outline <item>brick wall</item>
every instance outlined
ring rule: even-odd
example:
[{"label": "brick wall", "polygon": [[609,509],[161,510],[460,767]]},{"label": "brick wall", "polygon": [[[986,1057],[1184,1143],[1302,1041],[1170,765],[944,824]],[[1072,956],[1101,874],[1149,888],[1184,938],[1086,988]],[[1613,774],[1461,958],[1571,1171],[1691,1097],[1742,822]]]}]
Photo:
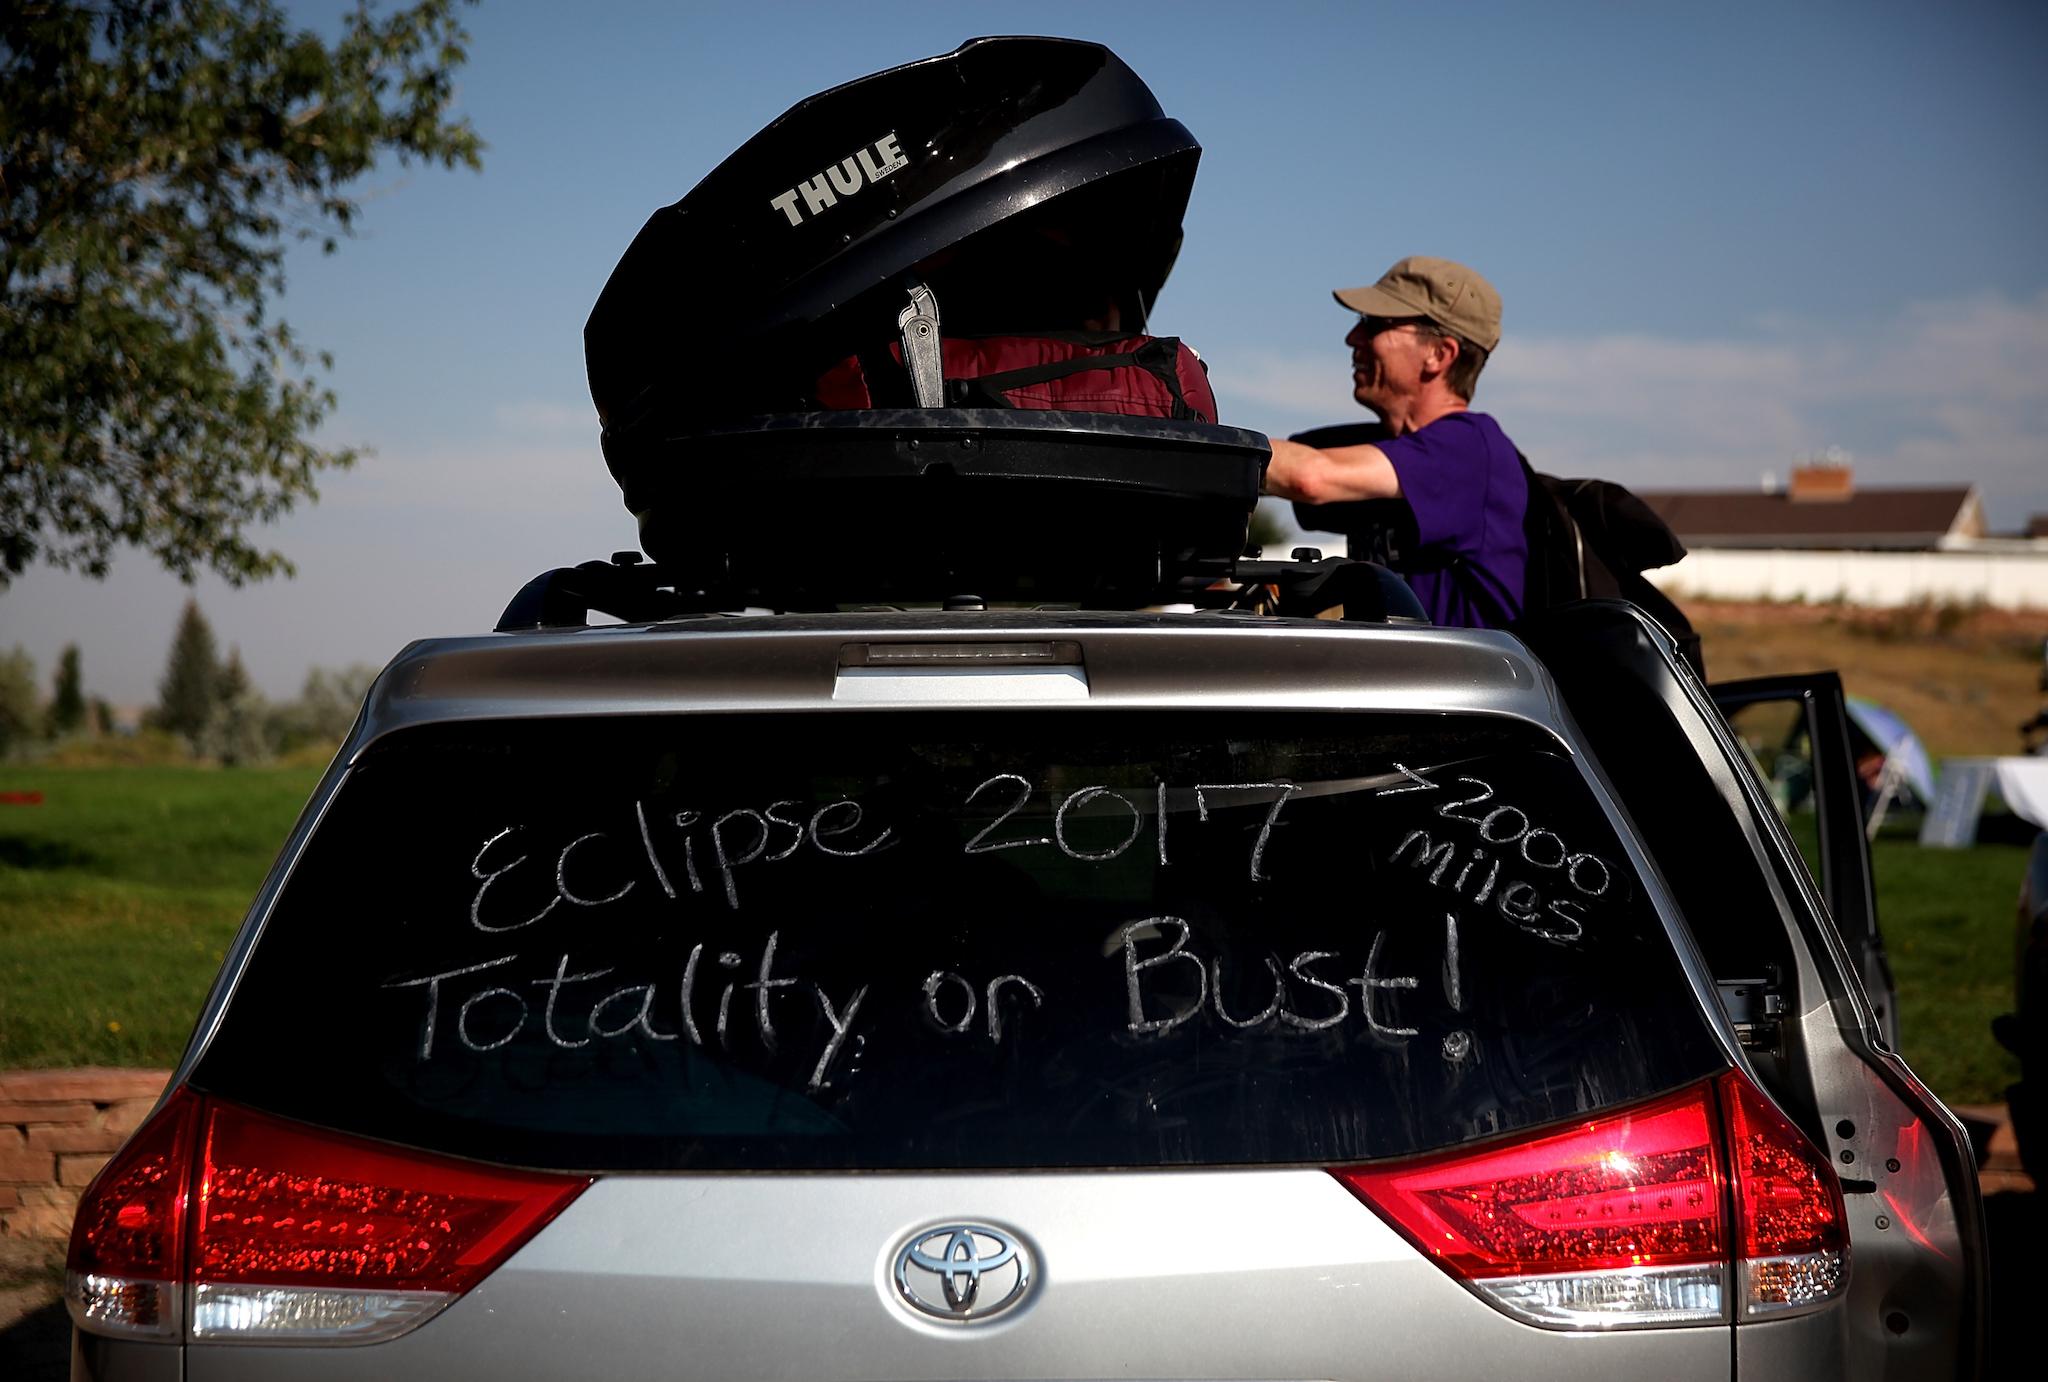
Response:
[{"label": "brick wall", "polygon": [[150,1111],[168,1078],[169,1071],[87,1068],[66,1070],[0,1072],[0,1236],[64,1241],[67,1237],[80,1194],[116,1148]]}]

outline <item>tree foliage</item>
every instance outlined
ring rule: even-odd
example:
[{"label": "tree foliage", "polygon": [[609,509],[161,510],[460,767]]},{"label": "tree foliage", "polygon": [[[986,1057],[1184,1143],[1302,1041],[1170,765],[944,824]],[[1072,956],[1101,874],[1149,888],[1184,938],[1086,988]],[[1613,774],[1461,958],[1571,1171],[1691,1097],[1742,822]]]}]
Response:
[{"label": "tree foliage", "polygon": [[273,706],[267,718],[266,737],[272,753],[287,753],[312,745],[337,746],[349,732],[379,669],[365,664],[355,664],[341,669],[310,668],[298,699]]},{"label": "tree foliage", "polygon": [[226,663],[220,669],[216,683],[214,703],[199,747],[203,753],[228,767],[258,761],[270,755],[265,732],[265,704],[257,694],[236,647],[231,647]]},{"label": "tree foliage", "polygon": [[353,463],[355,450],[316,447],[310,438],[335,401],[313,373],[308,350],[269,308],[284,286],[284,252],[292,241],[318,238],[330,252],[358,217],[347,189],[387,154],[406,162],[480,167],[481,143],[467,122],[447,117],[466,41],[453,0],[424,0],[385,16],[362,0],[332,42],[291,26],[275,0],[12,0],[0,9],[0,588],[34,559],[103,577],[116,544],[139,545],[184,579],[207,566],[234,584],[292,570],[284,555],[255,546],[248,529],[317,496],[316,474]]},{"label": "tree foliage", "polygon": [[1256,505],[1250,517],[1247,534],[1248,543],[1262,548],[1270,553],[1286,542],[1287,532],[1279,518],[1274,503],[1263,502]]},{"label": "tree foliage", "polygon": [[39,702],[33,658],[17,644],[8,652],[0,655],[0,757],[4,757],[28,741],[37,731]]},{"label": "tree foliage", "polygon": [[52,738],[79,732],[85,725],[87,707],[83,692],[80,650],[76,644],[69,644],[62,650],[55,679],[52,698],[48,711],[48,726]]},{"label": "tree foliage", "polygon": [[159,701],[151,717],[153,726],[181,735],[198,751],[220,698],[223,676],[215,637],[196,600],[187,599],[159,686]]}]

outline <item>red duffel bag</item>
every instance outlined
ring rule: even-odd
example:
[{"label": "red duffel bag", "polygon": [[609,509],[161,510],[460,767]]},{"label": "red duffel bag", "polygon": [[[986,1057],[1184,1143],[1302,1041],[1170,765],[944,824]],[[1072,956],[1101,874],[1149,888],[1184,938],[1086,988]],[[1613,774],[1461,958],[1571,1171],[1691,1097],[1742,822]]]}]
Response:
[{"label": "red duffel bag", "polygon": [[[1034,335],[950,336],[942,339],[945,406],[1061,410],[1167,418],[1215,423],[1218,413],[1203,361],[1177,338],[1101,332],[1075,332]],[[900,344],[892,343],[884,355],[847,357],[819,378],[815,396],[820,406],[831,411],[906,405],[907,385]]]}]

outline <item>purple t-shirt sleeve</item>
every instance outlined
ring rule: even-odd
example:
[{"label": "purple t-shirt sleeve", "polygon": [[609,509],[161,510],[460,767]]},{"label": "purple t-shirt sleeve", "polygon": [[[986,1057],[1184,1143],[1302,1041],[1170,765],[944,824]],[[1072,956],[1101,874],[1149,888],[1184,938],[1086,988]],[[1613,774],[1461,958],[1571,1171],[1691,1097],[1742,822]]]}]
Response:
[{"label": "purple t-shirt sleeve", "polygon": [[[1417,558],[1411,582],[1431,612],[1438,622],[1486,623],[1520,614],[1527,541],[1522,527],[1528,490],[1514,446],[1489,416],[1467,411],[1448,415],[1415,432],[1377,444],[1393,466],[1416,522]],[[1446,567],[1458,561],[1466,585],[1461,588]],[[1471,607],[1473,593],[1482,595],[1483,605]]]}]

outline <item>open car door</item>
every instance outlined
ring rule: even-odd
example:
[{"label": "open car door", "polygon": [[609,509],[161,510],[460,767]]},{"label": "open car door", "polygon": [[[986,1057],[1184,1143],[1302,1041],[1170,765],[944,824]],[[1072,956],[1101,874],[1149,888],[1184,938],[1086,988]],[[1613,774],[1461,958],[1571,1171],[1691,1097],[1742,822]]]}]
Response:
[{"label": "open car door", "polygon": [[1887,1044],[1897,1051],[1899,1031],[1895,987],[1879,926],[1867,833],[1867,801],[1876,794],[1877,783],[1867,780],[1853,752],[1848,713],[1839,675],[1829,671],[1715,683],[1709,690],[1770,789],[1770,795],[1813,876],[1876,1013]]}]

